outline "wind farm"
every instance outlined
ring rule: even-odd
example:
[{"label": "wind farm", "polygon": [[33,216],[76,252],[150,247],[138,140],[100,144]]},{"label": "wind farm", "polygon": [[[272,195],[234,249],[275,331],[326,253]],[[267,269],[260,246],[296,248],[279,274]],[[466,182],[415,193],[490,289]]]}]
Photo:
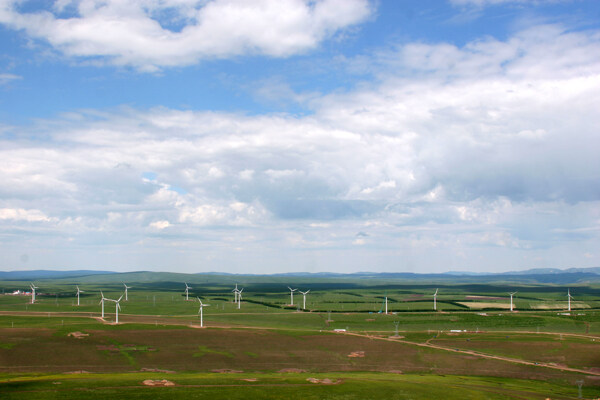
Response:
[{"label": "wind farm", "polygon": [[[418,280],[339,277],[324,278],[307,275],[303,277],[234,276],[242,285],[233,285],[231,276],[170,274],[167,281],[161,274],[136,273],[80,277],[75,286],[85,284],[86,291],[79,290],[80,302],[76,307],[70,301],[72,281],[57,279],[40,280],[35,305],[17,295],[6,294],[0,297],[0,333],[3,339],[0,354],[6,362],[0,365],[1,374],[17,370],[48,374],[71,372],[77,362],[68,357],[43,366],[19,361],[18,355],[30,345],[43,354],[51,348],[76,343],[86,361],[80,368],[85,373],[114,374],[116,380],[163,378],[181,384],[198,380],[209,383],[222,371],[235,370],[252,380],[277,382],[283,385],[314,379],[338,380],[349,389],[366,377],[374,382],[381,380],[399,385],[423,375],[435,380],[461,379],[474,386],[499,379],[522,388],[522,393],[560,393],[563,398],[575,398],[576,385],[564,383],[584,379],[583,392],[597,397],[600,393],[595,357],[600,347],[600,283],[559,285],[491,282],[477,283],[455,280],[430,283]],[[135,284],[137,294],[124,303],[126,286],[118,282],[123,278]],[[23,285],[18,281],[0,281],[4,293],[11,293]],[[293,287],[301,287],[302,303],[292,305]],[[520,296],[507,305],[505,294],[515,294],[517,288]],[[40,326],[55,333],[49,338],[39,332]],[[170,357],[176,346],[184,346],[177,353],[179,358]],[[115,303],[115,310],[105,310],[105,302]],[[18,344],[20,337],[27,337],[29,345]],[[280,374],[284,370],[297,371],[283,378]],[[197,298],[196,306],[188,301],[190,296]],[[433,395],[423,389],[422,398]],[[567,304],[563,301],[565,292],[569,295]],[[243,291],[245,307],[240,308]],[[337,354],[335,363],[328,354]],[[430,305],[433,290],[435,306]],[[168,376],[157,371],[171,371]],[[137,372],[123,372],[132,368]]]},{"label": "wind farm", "polygon": [[190,399],[385,400],[600,400],[600,51],[600,0],[0,0],[0,371],[0,400]]}]

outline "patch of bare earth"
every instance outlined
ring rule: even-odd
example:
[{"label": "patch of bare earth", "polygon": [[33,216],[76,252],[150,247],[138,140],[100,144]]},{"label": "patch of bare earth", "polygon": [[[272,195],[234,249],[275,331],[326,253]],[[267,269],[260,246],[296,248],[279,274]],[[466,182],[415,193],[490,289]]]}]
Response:
[{"label": "patch of bare earth", "polygon": [[341,383],[341,381],[336,379],[334,380],[332,380],[328,378],[321,379],[313,378],[307,378],[307,382],[308,381],[312,383],[330,385],[337,384]]},{"label": "patch of bare earth", "polygon": [[64,372],[64,374],[87,374],[91,373],[91,372],[83,370],[79,370],[75,371],[72,371]]},{"label": "patch of bare earth", "polygon": [[71,332],[66,336],[71,337],[73,337],[77,339],[82,339],[85,337],[89,336],[89,334],[82,333],[82,332],[77,331],[75,332]]},{"label": "patch of bare earth", "polygon": [[153,380],[147,379],[149,380],[144,380],[142,383],[147,386],[157,387],[161,387],[174,386],[175,384],[171,381],[163,379],[164,380]]},{"label": "patch of bare earth", "polygon": [[396,374],[400,374],[404,373],[400,370],[389,370],[385,372]]},{"label": "patch of bare earth", "polygon": [[259,380],[256,378],[247,378],[245,379],[241,379],[242,381],[251,382],[256,382]]},{"label": "patch of bare earth", "polygon": [[355,351],[348,354],[348,357],[353,358],[361,358],[365,357],[365,352],[363,351]]},{"label": "patch of bare earth", "polygon": [[228,369],[214,369],[210,372],[217,373],[242,373],[244,372],[240,370]]},{"label": "patch of bare earth", "polygon": [[280,373],[302,373],[307,372],[307,371],[303,369],[293,368],[286,368],[278,371]]}]

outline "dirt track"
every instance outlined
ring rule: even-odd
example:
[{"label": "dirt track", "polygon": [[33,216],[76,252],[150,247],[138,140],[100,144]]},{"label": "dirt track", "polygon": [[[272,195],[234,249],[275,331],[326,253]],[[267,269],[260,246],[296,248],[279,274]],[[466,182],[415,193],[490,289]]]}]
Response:
[{"label": "dirt track", "polygon": [[[342,334],[363,337],[371,339],[397,342],[421,347],[425,347],[457,353],[465,354],[478,357],[498,360],[525,365],[548,368],[565,371],[580,373],[590,375],[600,376],[600,372],[596,372],[574,368],[558,366],[549,363],[528,361],[524,360],[507,357],[492,355],[470,350],[463,350],[455,348],[450,348],[425,342],[423,343],[413,342],[401,339],[380,337],[363,334],[347,332],[343,332]],[[519,332],[511,332],[514,333],[521,333]]]},{"label": "dirt track", "polygon": [[[401,343],[413,346],[425,347],[477,357],[497,360],[524,365],[554,369],[555,370],[579,373],[589,375],[600,376],[600,372],[586,370],[556,365],[551,363],[530,361],[508,357],[493,355],[471,350],[452,348],[430,343],[430,341],[422,342],[416,342],[390,337],[373,336],[373,335],[349,332],[340,332],[336,334],[348,335],[367,338],[373,340],[381,340]],[[136,323],[149,324],[158,323],[162,325],[177,325],[190,326],[190,320],[179,320],[173,317],[146,315],[134,315],[120,314],[127,317],[128,321],[124,323]],[[66,317],[85,317],[102,321],[98,313],[80,312],[28,312],[0,311],[0,315],[11,316],[41,316]],[[548,335],[560,335],[570,337],[575,337],[593,339],[600,339],[598,336],[569,333],[537,332],[526,331],[494,331],[490,333],[498,333]],[[214,328],[232,328],[262,330],[272,330],[278,328],[250,326],[243,326],[220,324],[206,324],[207,327]],[[300,331],[314,332],[316,330],[298,329]]]}]

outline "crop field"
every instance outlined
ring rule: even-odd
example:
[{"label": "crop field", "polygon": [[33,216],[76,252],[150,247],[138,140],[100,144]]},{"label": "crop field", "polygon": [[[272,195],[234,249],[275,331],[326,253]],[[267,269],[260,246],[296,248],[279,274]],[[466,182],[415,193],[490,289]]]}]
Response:
[{"label": "crop field", "polygon": [[[123,295],[123,284],[107,277],[92,281],[46,280],[35,283],[39,287],[35,304],[31,304],[31,295],[9,293],[28,289],[28,282],[0,282],[0,355],[0,390],[5,398],[68,398],[76,390],[81,398],[99,398],[116,393],[127,393],[127,397],[146,396],[150,390],[154,398],[170,398],[185,395],[194,398],[376,398],[536,398],[577,399],[579,382],[585,398],[600,397],[600,288],[593,286],[562,287],[546,285],[410,285],[405,283],[302,281],[292,281],[293,287],[309,291],[303,311],[303,296],[295,291],[293,307],[286,282],[236,282],[244,289],[241,304],[233,303],[232,282],[220,283],[214,277],[188,282],[191,287],[186,302],[183,282],[129,281],[128,299],[120,299],[119,324],[115,324],[115,302],[105,302],[105,316],[101,319],[100,290],[106,298],[117,299]],[[519,291],[514,299],[515,313],[508,310],[508,291]],[[202,329],[200,325],[198,296],[205,304]],[[567,288],[573,296],[570,312],[565,309]],[[74,285],[83,290],[78,307]],[[437,310],[433,311],[433,294],[438,287]]]}]

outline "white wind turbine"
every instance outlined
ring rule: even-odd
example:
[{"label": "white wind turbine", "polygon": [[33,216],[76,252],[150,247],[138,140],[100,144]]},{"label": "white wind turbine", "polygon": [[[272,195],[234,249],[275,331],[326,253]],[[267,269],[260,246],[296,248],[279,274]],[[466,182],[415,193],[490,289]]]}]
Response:
[{"label": "white wind turbine", "polygon": [[77,306],[81,305],[80,304],[80,293],[84,293],[84,291],[80,290],[78,286],[76,284],[77,292],[77,301],[78,299]]},{"label": "white wind turbine", "polygon": [[437,298],[438,290],[440,290],[436,288],[436,290],[434,294],[433,293],[433,298],[434,302],[433,303],[433,308],[435,312],[437,309]]},{"label": "white wind turbine", "polygon": [[188,301],[189,289],[191,289],[191,287],[186,284],[188,283],[185,283],[186,289],[185,287],[186,301]]},{"label": "white wind turbine", "polygon": [[389,297],[385,296],[385,313],[387,316],[388,312],[388,298]]},{"label": "white wind turbine", "polygon": [[306,309],[306,295],[311,291],[309,290],[305,292],[299,291],[302,295],[303,293],[303,309]]},{"label": "white wind turbine", "polygon": [[299,289],[292,289],[292,288],[288,286],[289,291],[290,289],[291,299],[291,303],[292,307],[294,305],[293,300],[293,292]]},{"label": "white wind turbine", "polygon": [[568,310],[570,313],[571,309],[571,302],[572,296],[570,294],[570,289],[568,289],[568,295],[567,293],[568,301]]},{"label": "white wind turbine", "polygon": [[125,288],[125,301],[128,301],[128,289],[133,288],[131,287],[130,287],[123,283],[123,284]]},{"label": "white wind turbine", "polygon": [[237,303],[238,301],[238,294],[239,292],[238,285],[237,282],[235,287],[232,291],[234,294],[234,303]]},{"label": "white wind turbine", "polygon": [[117,300],[109,299],[107,298],[102,300],[105,300],[115,302],[115,312],[116,314],[115,323],[118,324],[118,319],[120,307],[120,302],[123,297],[123,295]]},{"label": "white wind turbine", "polygon": [[242,289],[238,291],[238,309],[242,308],[241,307],[241,305],[242,293],[244,289],[242,287]]},{"label": "white wind turbine", "polygon": [[32,282],[30,285],[32,292],[31,304],[35,303],[36,291],[34,290],[38,289]]},{"label": "white wind turbine", "polygon": [[104,319],[104,301],[110,299],[105,298],[102,291],[101,292],[101,299],[100,303],[102,307],[102,311],[101,318]]},{"label": "white wind turbine", "polygon": [[199,297],[197,297],[197,298],[199,302],[199,306],[200,322],[200,326],[203,327],[203,307],[210,306],[209,304],[203,304]]},{"label": "white wind turbine", "polygon": [[511,292],[513,293],[508,293],[510,296],[510,310],[512,313],[513,309],[513,296],[518,292]]}]

